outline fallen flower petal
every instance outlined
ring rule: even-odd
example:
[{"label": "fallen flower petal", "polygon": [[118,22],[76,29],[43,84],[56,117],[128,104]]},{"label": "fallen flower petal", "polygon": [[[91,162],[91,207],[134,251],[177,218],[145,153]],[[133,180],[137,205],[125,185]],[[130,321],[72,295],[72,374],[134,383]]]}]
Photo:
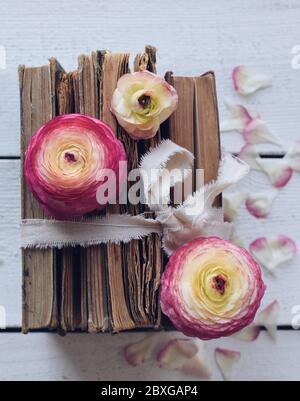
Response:
[{"label": "fallen flower petal", "polygon": [[279,312],[280,308],[279,304],[277,300],[275,300],[270,304],[262,311],[257,315],[256,322],[259,325],[264,327],[265,328],[272,339],[275,340],[277,339],[277,329]]},{"label": "fallen flower petal", "polygon": [[284,186],[288,183],[292,176],[293,170],[285,159],[277,159],[270,162],[269,160],[261,158],[254,145],[246,144],[241,150],[238,155],[238,158],[242,160],[248,164],[251,169],[264,172],[268,177],[273,186],[277,188],[280,188]]},{"label": "fallen flower petal", "polygon": [[241,356],[241,353],[237,351],[220,348],[216,348],[215,353],[215,359],[217,364],[224,379],[225,380],[227,381],[231,379],[234,373],[234,369],[236,365],[240,360]]},{"label": "fallen flower petal", "polygon": [[186,361],[192,358],[196,355],[198,351],[198,347],[196,345],[192,340],[188,339],[173,339],[167,343],[165,347],[159,352],[157,359],[161,368],[170,369],[180,369],[184,365]]},{"label": "fallen flower petal", "polygon": [[196,355],[190,359],[186,361],[181,370],[183,373],[189,376],[193,376],[202,379],[210,379],[212,375],[212,370],[209,362],[208,357],[204,344],[202,344],[199,348],[199,349]]},{"label": "fallen flower petal", "polygon": [[229,102],[225,102],[225,105],[229,111],[229,118],[221,122],[220,127],[221,132],[233,131],[237,131],[242,133],[247,125],[254,119],[259,117],[258,113],[252,112],[250,113],[248,109],[244,106],[239,104],[233,104]]},{"label": "fallen flower petal", "polygon": [[269,130],[266,124],[263,120],[256,118],[257,119],[253,119],[247,124],[245,126],[242,133],[246,143],[251,144],[260,144],[269,143],[281,146],[280,140],[273,135]]},{"label": "fallen flower petal", "polygon": [[232,73],[232,77],[234,88],[238,93],[245,96],[252,94],[258,90],[264,88],[266,88],[272,85],[272,80],[270,76],[257,72],[245,66],[241,65],[234,68]]},{"label": "fallen flower petal", "polygon": [[251,169],[260,171],[261,169],[260,165],[258,164],[257,159],[259,159],[259,155],[254,145],[247,144],[243,146],[238,155],[238,158],[242,160],[247,163],[250,167]]},{"label": "fallen flower petal", "polygon": [[255,341],[258,337],[260,333],[261,330],[259,325],[251,325],[234,334],[233,337],[242,341],[247,342],[251,342]]},{"label": "fallen flower petal", "polygon": [[130,365],[134,366],[138,366],[150,359],[154,350],[156,346],[156,335],[150,335],[137,342],[127,345],[123,350],[124,355],[125,359]]},{"label": "fallen flower petal", "polygon": [[269,271],[274,273],[275,269],[279,266],[287,262],[291,261],[294,257],[297,251],[297,247],[294,241],[288,237],[284,235],[278,235],[278,236],[269,238],[263,237],[257,239],[251,243],[249,247],[250,251],[259,262]]},{"label": "fallen flower petal", "polygon": [[270,181],[275,188],[281,188],[285,186],[290,180],[293,174],[293,170],[285,159],[276,159],[271,162],[267,159],[257,158],[256,160],[257,164],[261,167],[261,169],[268,177]]},{"label": "fallen flower petal", "polygon": [[238,192],[230,192],[232,193],[225,192],[222,194],[224,213],[224,220],[230,222],[231,222],[236,218],[238,214],[238,210],[242,203],[244,202],[247,195],[246,193],[236,191]]},{"label": "fallen flower petal", "polygon": [[224,102],[226,106],[229,111],[229,117],[220,123],[220,132],[235,131],[242,133],[243,137],[248,144],[252,144],[271,143],[276,145],[281,146],[281,142],[270,132],[265,121],[262,120],[257,112],[250,112],[245,106],[238,104],[232,104],[228,102]]},{"label": "fallen flower petal", "polygon": [[159,129],[161,123],[167,119],[175,110],[178,104],[178,96],[175,88],[170,85],[161,77],[148,71],[143,71],[139,72],[131,73],[122,76],[117,83],[117,87],[114,92],[111,104],[111,111],[116,117],[119,123],[133,139],[147,139],[153,137]]},{"label": "fallen flower petal", "polygon": [[246,207],[250,214],[257,218],[264,218],[268,216],[271,211],[273,202],[277,196],[279,192],[276,188],[270,190],[262,192],[250,194],[248,194],[246,201]]},{"label": "fallen flower petal", "polygon": [[176,329],[191,337],[197,337],[203,340],[207,340],[231,335],[252,323],[265,291],[265,286],[262,280],[260,267],[246,250],[231,243],[216,237],[200,237],[177,249],[171,256],[164,272],[161,285],[161,303],[162,311],[170,318]]},{"label": "fallen flower petal", "polygon": [[297,141],[293,146],[289,148],[284,159],[291,168],[295,171],[299,173],[300,173],[300,141]]},{"label": "fallen flower petal", "polygon": [[[229,118],[221,123],[221,132],[236,130],[242,133],[244,138],[246,142],[250,145],[261,143],[270,143],[275,144],[281,146],[281,141],[272,134],[271,134],[265,122],[261,119],[259,114],[254,112],[250,112],[245,106],[239,105],[233,105],[227,102],[226,105],[230,112]],[[249,150],[248,148],[243,150]],[[257,165],[255,168],[258,169]]]}]

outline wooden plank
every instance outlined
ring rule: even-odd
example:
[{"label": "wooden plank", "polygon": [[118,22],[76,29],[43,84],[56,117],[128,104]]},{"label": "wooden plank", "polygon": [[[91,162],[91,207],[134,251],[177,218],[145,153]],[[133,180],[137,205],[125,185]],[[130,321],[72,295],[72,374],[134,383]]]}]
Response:
[{"label": "wooden plank", "polygon": [[[32,249],[22,251],[23,281],[23,311],[22,328],[24,333],[31,329],[48,328],[56,328],[57,324],[57,312],[55,282],[56,259],[54,250],[48,249],[44,250]],[[21,147],[22,161],[21,166],[23,167],[25,151],[33,134],[39,128],[53,117],[54,113],[52,100],[54,95],[52,91],[51,75],[50,66],[46,66],[38,68],[26,68],[22,65],[19,70],[21,107]],[[45,214],[36,200],[28,189],[23,177],[23,168],[21,175],[22,179],[21,186],[22,191],[21,204],[21,212],[22,218],[48,218]]]},{"label": "wooden plank", "polygon": [[[24,11],[19,5],[19,0],[0,3],[2,22],[0,28],[1,45],[5,46],[7,51],[7,69],[0,72],[1,99],[0,97],[1,156],[19,155],[18,86],[16,78],[15,69],[19,63],[39,65],[44,64],[52,51],[68,71],[74,69],[77,54],[99,48],[100,37],[102,46],[113,51],[125,49],[134,54],[144,46],[145,38],[141,33],[140,21],[147,15],[147,24],[153,32],[152,39],[159,51],[159,74],[173,68],[175,75],[196,75],[211,68],[216,74],[221,118],[227,116],[222,100],[227,97],[257,109],[269,124],[272,131],[282,137],[284,141],[291,142],[299,138],[300,124],[298,117],[299,93],[294,89],[300,86],[300,71],[291,69],[292,47],[299,44],[299,15],[300,5],[298,0],[257,0],[226,3],[221,1],[212,2],[208,0],[191,0],[191,4],[183,10],[181,3],[153,1],[140,7],[137,0],[133,0],[128,4],[119,0],[109,4],[99,12],[98,2],[91,2],[87,8],[85,2],[66,0],[54,0],[48,3],[30,0],[31,7]],[[273,75],[274,79],[274,86],[246,99],[235,95],[233,91],[230,76],[232,68],[239,64],[246,64]],[[228,150],[238,151],[243,142],[239,134],[224,134],[224,144]],[[64,20],[64,27],[56,26],[56,9],[62,10],[62,16],[67,14],[71,17]],[[278,153],[280,149],[266,145],[261,148],[265,151]],[[170,37],[179,32],[174,41],[170,41]],[[110,21],[109,29],[106,21]],[[31,12],[33,6],[35,11]]]},{"label": "wooden plank", "polygon": [[[176,381],[193,379],[189,376],[185,376],[178,371],[170,371],[158,368],[157,363],[148,362],[138,367],[131,367],[124,361],[121,350],[125,345],[143,338],[146,334],[138,333],[123,333],[112,337],[107,334],[96,336],[84,334],[71,334],[66,337],[61,337],[54,334],[32,333],[27,336],[22,336],[18,334],[2,334],[0,336],[1,345],[0,352],[0,380],[47,380],[60,381],[67,380],[72,381],[87,380],[98,381],[121,380],[127,381],[146,380],[158,381],[169,380]],[[224,339],[211,341],[206,343],[209,361],[213,371],[212,379],[217,381],[222,379],[213,357],[214,349],[219,346],[241,351],[241,360],[233,376],[234,380],[256,381],[261,380],[300,380],[300,365],[299,332],[287,331],[280,331],[276,344],[263,332],[255,343],[245,343],[232,339]],[[173,334],[157,333],[161,340],[175,338]]]},{"label": "wooden plank", "polygon": [[[289,183],[279,192],[278,196],[274,201],[270,215],[264,219],[258,219],[249,214],[243,204],[239,210],[239,214],[236,220],[236,232],[243,242],[246,248],[255,239],[262,236],[275,236],[279,234],[283,234],[292,238],[296,243],[299,251],[300,248],[300,217],[298,212],[299,200],[300,174],[295,173]],[[300,255],[298,252],[295,258],[290,262],[278,268],[278,276],[271,275],[263,269],[263,274],[267,287],[266,293],[263,299],[263,305],[265,306],[273,300],[278,299],[281,309],[280,313],[279,324],[286,325],[291,325],[293,315],[292,310],[293,306],[300,304],[298,284],[300,279],[300,273],[299,269]],[[251,171],[251,173],[232,190],[253,194],[271,189],[270,183],[267,177],[261,172]],[[276,159],[267,159],[270,164],[276,163]]]},{"label": "wooden plank", "polygon": [[16,326],[21,327],[22,316],[22,285],[21,252],[19,248],[19,221],[21,212],[20,207],[21,202],[20,189],[20,183],[21,179],[20,172],[21,167],[19,160],[0,160],[0,184],[1,188],[0,201],[0,242],[2,245],[0,251],[0,305],[4,305],[6,312],[7,326]]}]

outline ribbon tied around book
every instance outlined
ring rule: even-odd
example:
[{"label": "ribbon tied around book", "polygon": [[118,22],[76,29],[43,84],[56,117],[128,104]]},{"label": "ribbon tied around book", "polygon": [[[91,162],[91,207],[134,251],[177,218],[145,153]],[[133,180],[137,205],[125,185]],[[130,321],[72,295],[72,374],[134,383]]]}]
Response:
[{"label": "ribbon tied around book", "polygon": [[164,140],[156,147],[143,156],[140,165],[140,174],[142,181],[143,198],[155,218],[150,218],[145,214],[136,215],[120,214],[112,214],[101,218],[97,217],[67,221],[36,219],[21,220],[21,248],[40,248],[74,246],[79,245],[85,247],[110,242],[116,243],[129,242],[134,239],[139,239],[152,233],[161,234],[164,251],[169,255],[181,246],[198,237],[217,236],[224,239],[230,239],[233,227],[231,223],[225,222],[222,208],[213,206],[215,199],[226,189],[236,183],[248,173],[249,169],[248,165],[239,159],[229,154],[225,154],[220,162],[217,180],[201,186],[194,192],[188,195],[182,203],[174,206],[170,204],[170,190],[183,185],[192,176],[194,156],[191,152],[169,140]]}]

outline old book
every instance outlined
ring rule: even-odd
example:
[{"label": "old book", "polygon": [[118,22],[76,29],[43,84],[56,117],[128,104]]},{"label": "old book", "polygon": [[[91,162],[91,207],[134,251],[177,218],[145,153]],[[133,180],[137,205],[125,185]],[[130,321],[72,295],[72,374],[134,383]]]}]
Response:
[{"label": "old book", "polygon": [[[81,249],[81,265],[82,275],[86,278],[85,283],[82,279],[82,284],[86,286],[87,302],[87,328],[89,332],[96,332],[108,330],[108,311],[106,265],[106,245],[100,245],[98,246],[92,246],[85,249]],[[96,51],[89,55],[81,55],[78,60],[79,94],[79,113],[100,119],[103,119],[103,68],[105,52]],[[83,292],[82,300],[86,299]]]},{"label": "old book", "polygon": [[207,72],[206,74],[195,78],[195,128],[196,134],[195,147],[196,167],[204,170],[204,178],[205,184],[215,179],[216,179],[220,157],[220,145],[219,126],[216,90],[214,72]]},{"label": "old book", "polygon": [[[22,218],[47,218],[41,208],[28,189],[24,181],[23,174],[23,166],[25,150],[34,132],[41,126],[53,118],[55,114],[55,102],[53,102],[55,84],[55,80],[59,70],[59,65],[53,65],[51,70],[49,65],[37,68],[25,68],[25,66],[20,66],[19,73],[21,108],[21,157],[22,179],[21,188],[22,198],[21,210]],[[24,333],[32,330],[44,328],[53,329],[57,328],[56,270],[56,251],[52,249],[41,250],[35,249],[30,249],[22,251],[23,278],[23,305],[22,328]]]},{"label": "old book", "polygon": [[[129,308],[129,301],[126,295],[126,276],[125,272],[126,266],[123,265],[123,244],[108,243],[106,247],[108,286],[108,305],[110,314],[109,319],[109,326],[113,331],[117,331],[131,329],[135,327]],[[120,54],[106,53],[104,57],[103,72],[103,107],[102,118],[118,136],[118,128],[116,120],[110,111],[110,106],[112,95],[116,87],[118,80],[121,76],[129,71],[128,61],[129,59],[129,54]],[[122,208],[118,205],[109,205],[108,209],[108,213],[120,213]]]},{"label": "old book", "polygon": [[[107,308],[106,287],[104,246],[100,245],[86,248],[66,248],[62,250],[60,263],[61,267],[61,298],[60,319],[61,329],[66,332],[78,330],[94,332],[107,330]],[[59,84],[59,114],[78,113],[100,118],[102,114],[102,80],[101,76],[104,52],[94,52],[90,55],[80,55],[78,61],[78,70],[63,75]]]},{"label": "old book", "polygon": [[[107,244],[107,267],[110,320],[110,325],[113,332],[137,328],[154,328],[159,326],[160,316],[158,298],[158,291],[161,272],[161,259],[162,251],[159,237],[154,234],[142,240],[134,240],[127,244]],[[128,64],[128,54],[111,54],[107,53],[104,58],[103,79],[103,120],[113,127],[119,138],[123,143],[129,156],[128,165],[128,171],[138,167],[141,155],[148,149],[152,142],[140,141],[139,143],[133,140],[118,126],[116,121],[110,112],[111,97],[120,76],[129,71]],[[134,206],[129,204],[125,205],[115,205],[108,208],[108,212],[138,214],[147,210],[141,205]],[[145,55],[148,61],[142,68],[154,69],[153,48],[147,47]],[[139,60],[135,64],[139,66]]]},{"label": "old book", "polygon": [[[163,269],[164,253],[161,246],[161,238],[156,234],[152,234],[142,239],[142,250],[141,257],[143,261],[142,282],[142,288],[141,299],[143,302],[146,315],[148,319],[148,326],[157,329],[161,327],[161,313],[159,299],[160,281]],[[147,70],[153,73],[156,73],[156,48],[149,45],[144,48],[146,49],[144,53],[136,56],[135,61],[135,70],[140,71]],[[150,149],[154,147],[160,142],[162,136],[161,129],[155,137],[147,141],[139,141],[137,145],[140,157]],[[149,212],[147,205],[141,205],[141,211],[150,217],[154,217],[154,214]]]},{"label": "old book", "polygon": [[[195,168],[203,170],[205,184],[217,178],[219,162],[221,156],[218,109],[216,91],[214,72],[209,72],[197,77],[175,77],[170,71],[166,75],[166,80],[176,88],[179,98],[178,108],[169,119],[169,131],[170,139],[191,151],[195,156]],[[194,181],[194,188],[195,190],[196,181]],[[218,199],[219,205],[221,200]]]},{"label": "old book", "polygon": [[[60,287],[59,298],[59,329],[65,332],[79,330],[86,330],[87,324],[87,309],[86,282],[86,268],[82,261],[81,248],[66,247],[59,252],[57,269],[59,278],[58,283]],[[61,115],[79,112],[79,87],[77,83],[78,79],[78,71],[68,73],[64,72],[59,78],[56,83],[56,92],[57,115]]]},{"label": "old book", "polygon": [[[134,329],[156,329],[169,327],[168,320],[162,318],[159,303],[160,280],[166,258],[162,250],[160,236],[153,234],[139,240],[134,240],[127,244],[111,244],[82,248],[65,248],[61,250],[27,250],[23,252],[23,331],[45,328],[61,330],[65,332],[79,330],[93,332],[110,331],[115,332]],[[199,77],[174,77],[171,73],[167,73],[166,78],[177,89],[179,96],[178,110],[173,114],[167,123],[163,124],[159,133],[151,140],[138,142],[131,139],[118,125],[110,110],[111,97],[120,76],[129,71],[129,55],[102,52],[79,56],[78,70],[66,73],[55,59],[50,59],[50,66],[30,69],[20,67],[21,118],[22,122],[22,156],[33,132],[43,124],[56,115],[72,113],[81,113],[101,119],[111,126],[113,130],[124,145],[129,157],[128,170],[138,167],[141,156],[163,138],[169,138],[192,151],[196,157],[195,167],[203,168],[206,182],[216,177],[220,153],[217,106],[214,76],[211,72]],[[46,217],[28,191],[24,182],[22,182],[22,218]],[[147,45],[145,52],[136,56],[133,69],[156,72],[156,49]],[[142,213],[150,217],[154,216],[145,205],[127,205],[110,205],[105,212],[93,213],[93,217],[107,213],[128,213],[134,215]]]}]

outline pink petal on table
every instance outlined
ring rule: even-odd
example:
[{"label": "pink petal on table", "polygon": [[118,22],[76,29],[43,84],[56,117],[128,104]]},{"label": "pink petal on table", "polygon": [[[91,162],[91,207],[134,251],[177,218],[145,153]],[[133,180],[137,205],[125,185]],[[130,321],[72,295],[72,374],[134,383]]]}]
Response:
[{"label": "pink petal on table", "polygon": [[229,102],[225,102],[226,107],[229,111],[229,115],[227,119],[223,120],[220,125],[221,132],[233,131],[237,131],[243,134],[245,141],[250,144],[266,143],[270,143],[275,144],[281,146],[279,139],[274,136],[269,130],[266,123],[262,120],[257,112],[252,111],[250,112],[245,106],[238,104],[233,104]]},{"label": "pink petal on table", "polygon": [[284,159],[291,168],[295,171],[299,173],[300,173],[300,141],[296,141],[296,143],[288,149],[288,150]]},{"label": "pink petal on table", "polygon": [[261,158],[254,145],[246,144],[241,150],[239,154],[238,153],[238,158],[242,160],[248,164],[251,169],[264,172],[268,177],[270,181],[275,188],[280,188],[284,186],[288,183],[291,178],[293,173],[293,169],[289,165],[285,158],[281,159],[276,159],[271,162],[267,159]]},{"label": "pink petal on table", "polygon": [[268,177],[270,181],[275,188],[281,188],[285,186],[289,182],[291,178],[293,173],[293,169],[289,165],[285,159],[276,159],[271,162],[268,159],[258,158],[256,160],[257,164],[261,167],[261,169]]},{"label": "pink petal on table", "polygon": [[246,207],[250,214],[257,218],[265,218],[271,212],[272,206],[274,199],[278,196],[279,190],[274,188],[263,192],[253,193],[248,194],[245,204],[246,204]]},{"label": "pink petal on table", "polygon": [[130,365],[134,366],[138,366],[150,359],[154,350],[156,346],[156,335],[150,335],[137,342],[130,344],[125,347],[123,351],[125,359]]},{"label": "pink petal on table", "polygon": [[159,353],[157,359],[161,368],[170,369],[178,369],[182,368],[185,363],[196,355],[198,351],[198,347],[192,340],[186,339],[173,339],[168,342]]},{"label": "pink petal on table", "polygon": [[238,104],[232,104],[231,102],[225,101],[225,105],[229,112],[228,118],[221,122],[220,127],[221,132],[233,131],[237,131],[241,133],[243,132],[245,128],[250,122],[259,117],[258,113],[254,112],[250,112],[245,106]]},{"label": "pink petal on table", "polygon": [[218,366],[223,377],[226,381],[231,379],[234,373],[234,367],[235,369],[237,363],[239,362],[241,357],[241,353],[237,351],[226,349],[220,348],[216,348],[215,353],[215,359]]},{"label": "pink petal on table", "polygon": [[264,88],[268,87],[272,85],[272,81],[271,77],[265,74],[260,73],[245,66],[241,65],[234,68],[232,72],[232,77],[234,88],[238,93],[245,96],[252,94],[258,90]]},{"label": "pink petal on table", "polygon": [[252,342],[256,340],[257,339],[259,335],[261,330],[259,325],[255,325],[253,324],[240,331],[233,335],[233,337],[242,341],[248,342]]},{"label": "pink petal on table", "polygon": [[237,191],[238,192],[232,192],[230,193],[224,192],[222,196],[224,208],[224,217],[225,221],[230,222],[231,222],[236,218],[238,214],[238,210],[241,205],[245,200],[247,195],[246,193]]},{"label": "pink petal on table", "polygon": [[185,374],[189,376],[193,376],[202,379],[210,379],[212,375],[212,371],[209,362],[207,352],[206,352],[204,343],[202,343],[202,344],[199,348],[199,350],[195,356],[188,360],[186,362],[182,367],[181,371]]},{"label": "pink petal on table", "polygon": [[273,135],[269,130],[266,123],[262,119],[256,118],[248,122],[245,126],[242,133],[246,143],[251,144],[260,144],[269,143],[281,146],[280,140]]},{"label": "pink petal on table", "polygon": [[261,169],[260,165],[258,164],[257,159],[259,158],[259,154],[256,149],[257,148],[253,145],[247,144],[243,146],[238,155],[238,158],[242,160],[247,163],[250,167],[251,169],[260,171]]},{"label": "pink petal on table", "polygon": [[275,300],[270,304],[262,311],[257,315],[256,319],[256,323],[261,326],[265,327],[268,333],[273,340],[276,340],[277,336],[277,329],[279,312],[280,308],[279,304],[277,300]]},{"label": "pink petal on table", "polygon": [[278,236],[269,238],[263,237],[257,239],[251,243],[249,247],[250,251],[261,264],[270,272],[274,273],[277,267],[292,260],[294,258],[297,251],[297,247],[294,241],[290,238],[284,235],[278,235]]}]

